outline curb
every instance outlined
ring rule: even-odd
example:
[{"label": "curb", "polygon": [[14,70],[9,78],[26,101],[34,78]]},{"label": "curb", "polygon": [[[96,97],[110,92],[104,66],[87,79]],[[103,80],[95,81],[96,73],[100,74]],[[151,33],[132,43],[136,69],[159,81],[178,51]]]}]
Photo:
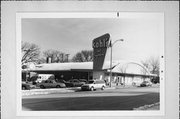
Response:
[{"label": "curb", "polygon": [[[80,90],[80,87],[75,87],[73,88],[62,88],[58,89],[52,88],[54,89],[40,89],[26,90],[22,90],[22,96],[38,95],[55,94],[57,93],[61,93],[76,92],[78,90]],[[106,87],[105,90],[109,90],[116,89],[116,87]]]},{"label": "curb", "polygon": [[149,108],[153,108],[153,107],[161,105],[159,103],[159,102],[156,103],[148,105],[145,105],[137,108],[133,108],[133,110],[148,110]]},{"label": "curb", "polygon": [[[74,87],[72,88],[56,88],[42,89],[38,89],[26,90],[22,90],[22,96],[39,95],[54,94],[59,93],[64,93],[73,92],[77,92],[75,91],[82,89],[79,87]],[[123,89],[127,88],[131,88],[127,86],[126,87],[114,86],[110,87],[108,86],[104,89],[106,90],[110,90],[123,88]]]},{"label": "curb", "polygon": [[116,87],[106,87],[105,90],[117,89],[116,88]]},{"label": "curb", "polygon": [[64,93],[71,92],[75,92],[75,90],[79,89],[77,88],[72,88],[74,89],[70,88],[63,89],[65,88],[61,89],[42,89],[28,90],[23,90],[22,92],[22,96],[37,95],[51,94],[56,93]]}]

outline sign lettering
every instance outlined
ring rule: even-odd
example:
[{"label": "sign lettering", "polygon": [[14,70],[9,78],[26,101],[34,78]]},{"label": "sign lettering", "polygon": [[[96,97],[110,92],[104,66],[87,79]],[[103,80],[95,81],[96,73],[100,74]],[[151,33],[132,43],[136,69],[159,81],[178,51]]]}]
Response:
[{"label": "sign lettering", "polygon": [[103,38],[105,39],[95,40],[93,42],[93,48],[104,48],[102,47],[106,48],[108,47],[108,45],[109,39],[107,38]]}]

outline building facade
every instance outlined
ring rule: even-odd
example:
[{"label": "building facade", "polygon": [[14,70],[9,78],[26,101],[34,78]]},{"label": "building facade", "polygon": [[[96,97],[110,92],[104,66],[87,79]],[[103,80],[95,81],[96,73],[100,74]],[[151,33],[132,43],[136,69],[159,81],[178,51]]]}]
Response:
[{"label": "building facade", "polygon": [[[111,82],[113,83],[119,85],[129,85],[140,84],[142,81],[147,80],[152,80],[150,79],[157,76],[153,74],[151,74],[142,64],[135,62],[129,61],[117,61],[112,63],[112,74],[111,81],[110,80],[110,67],[109,62],[105,62],[102,70],[93,70],[93,62],[80,62],[59,63],[55,63],[41,64],[37,65],[31,69],[29,69],[30,74],[30,78],[34,76],[35,73],[37,74],[52,74],[54,75],[56,80],[60,81],[64,80],[67,81],[71,79],[84,79],[88,81],[89,80],[95,79],[98,80],[104,80],[108,83],[107,84]],[[31,72],[36,72],[34,73]]]}]

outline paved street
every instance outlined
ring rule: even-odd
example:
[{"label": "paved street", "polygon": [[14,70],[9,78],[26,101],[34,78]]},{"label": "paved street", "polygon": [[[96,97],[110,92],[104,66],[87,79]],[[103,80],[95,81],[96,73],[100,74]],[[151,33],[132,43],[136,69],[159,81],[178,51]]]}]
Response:
[{"label": "paved street", "polygon": [[138,107],[159,102],[159,88],[157,87],[141,87],[135,88],[137,87],[132,87],[130,88],[109,89],[102,90],[104,91],[99,90],[95,91],[82,91],[78,90],[75,92],[59,93],[55,94],[39,95],[24,96],[22,100],[23,105],[23,110],[47,110],[51,111],[55,110],[131,110],[134,108],[138,108]]}]

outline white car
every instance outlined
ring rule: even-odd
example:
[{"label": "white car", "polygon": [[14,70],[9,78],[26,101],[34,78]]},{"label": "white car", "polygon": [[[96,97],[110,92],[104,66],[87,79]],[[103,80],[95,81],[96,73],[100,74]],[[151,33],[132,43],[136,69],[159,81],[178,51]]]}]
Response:
[{"label": "white car", "polygon": [[99,89],[104,90],[104,89],[106,85],[104,80],[91,80],[93,81],[89,81],[88,83],[81,86],[81,90],[89,90],[93,91],[97,89]]}]

